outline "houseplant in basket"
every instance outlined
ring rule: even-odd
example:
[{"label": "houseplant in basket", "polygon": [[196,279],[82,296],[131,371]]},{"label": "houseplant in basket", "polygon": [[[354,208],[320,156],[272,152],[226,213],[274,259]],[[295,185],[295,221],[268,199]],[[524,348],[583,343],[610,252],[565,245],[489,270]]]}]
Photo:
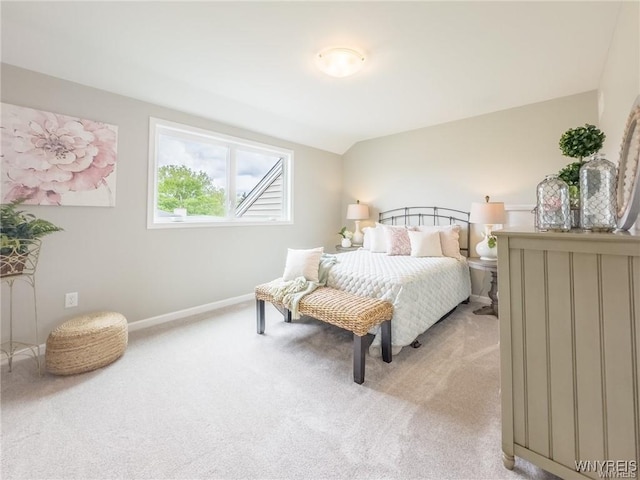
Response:
[{"label": "houseplant in basket", "polygon": [[46,220],[37,218],[32,214],[17,209],[23,199],[6,204],[1,204],[0,209],[0,276],[5,276],[21,274],[25,269],[34,271],[41,237],[54,232],[63,230]]}]

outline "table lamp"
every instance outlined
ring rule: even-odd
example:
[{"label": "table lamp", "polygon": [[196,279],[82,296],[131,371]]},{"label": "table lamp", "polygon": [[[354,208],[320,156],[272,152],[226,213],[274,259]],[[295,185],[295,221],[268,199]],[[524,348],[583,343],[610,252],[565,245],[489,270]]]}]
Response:
[{"label": "table lamp", "polygon": [[485,224],[484,237],[482,241],[477,244],[476,251],[482,260],[497,261],[497,245],[490,246],[489,242],[492,231],[493,225],[505,223],[505,211],[503,202],[490,202],[490,196],[485,196],[485,203],[472,203],[469,221],[470,223]]},{"label": "table lamp", "polygon": [[358,199],[356,204],[349,204],[347,210],[347,214],[346,218],[349,220],[355,220],[355,230],[352,239],[354,245],[363,245],[364,236],[360,228],[360,220],[364,220],[369,218],[369,209],[367,205],[361,204]]}]

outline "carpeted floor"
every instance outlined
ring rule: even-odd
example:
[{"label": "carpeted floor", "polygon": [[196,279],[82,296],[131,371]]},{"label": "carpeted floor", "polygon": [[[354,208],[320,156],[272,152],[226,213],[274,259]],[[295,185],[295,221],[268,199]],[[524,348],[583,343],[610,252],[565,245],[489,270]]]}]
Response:
[{"label": "carpeted floor", "polygon": [[1,377],[2,479],[13,479],[511,479],[553,479],[557,478],[518,458],[513,472],[505,469],[501,462],[500,426],[498,320],[491,316],[475,316],[471,311],[479,305],[462,305],[449,317],[419,337],[421,348],[404,348],[389,365],[374,357],[367,357],[365,384],[357,386],[352,379],[352,339],[349,333],[307,318],[287,325],[273,307],[267,306],[266,335],[256,335],[254,303],[249,302],[200,316],[131,333],[127,353],[115,363],[100,370],[71,377],[37,376],[32,360],[18,362],[10,374],[4,364]]}]

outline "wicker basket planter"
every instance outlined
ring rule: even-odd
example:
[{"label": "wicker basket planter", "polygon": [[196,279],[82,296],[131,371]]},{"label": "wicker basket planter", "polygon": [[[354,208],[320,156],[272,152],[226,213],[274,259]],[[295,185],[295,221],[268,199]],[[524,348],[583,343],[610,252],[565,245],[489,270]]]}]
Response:
[{"label": "wicker basket planter", "polygon": [[17,239],[11,248],[3,248],[4,253],[0,255],[0,276],[4,277],[23,274],[32,275],[35,271],[42,242],[38,239]]},{"label": "wicker basket planter", "polygon": [[17,254],[15,255],[0,255],[0,276],[8,276],[22,274],[27,262],[28,254]]}]

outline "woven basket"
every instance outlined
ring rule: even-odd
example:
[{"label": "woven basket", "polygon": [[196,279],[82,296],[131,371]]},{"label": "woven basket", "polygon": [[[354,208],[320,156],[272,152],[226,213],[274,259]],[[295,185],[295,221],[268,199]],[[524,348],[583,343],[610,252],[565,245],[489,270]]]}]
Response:
[{"label": "woven basket", "polygon": [[0,255],[0,276],[5,277],[24,274],[30,275],[34,274],[37,264],[41,243],[40,239],[14,239],[17,243],[11,247],[2,247],[4,253]]},{"label": "woven basket", "polygon": [[13,255],[0,255],[0,276],[8,276],[22,274],[23,271],[27,263],[28,254],[17,254]]},{"label": "woven basket", "polygon": [[121,314],[114,312],[97,312],[74,318],[63,323],[51,332],[46,343],[46,369],[51,373],[59,375],[71,375],[91,371],[105,366],[113,362],[123,355],[126,349],[128,341],[128,328],[126,318]]}]

